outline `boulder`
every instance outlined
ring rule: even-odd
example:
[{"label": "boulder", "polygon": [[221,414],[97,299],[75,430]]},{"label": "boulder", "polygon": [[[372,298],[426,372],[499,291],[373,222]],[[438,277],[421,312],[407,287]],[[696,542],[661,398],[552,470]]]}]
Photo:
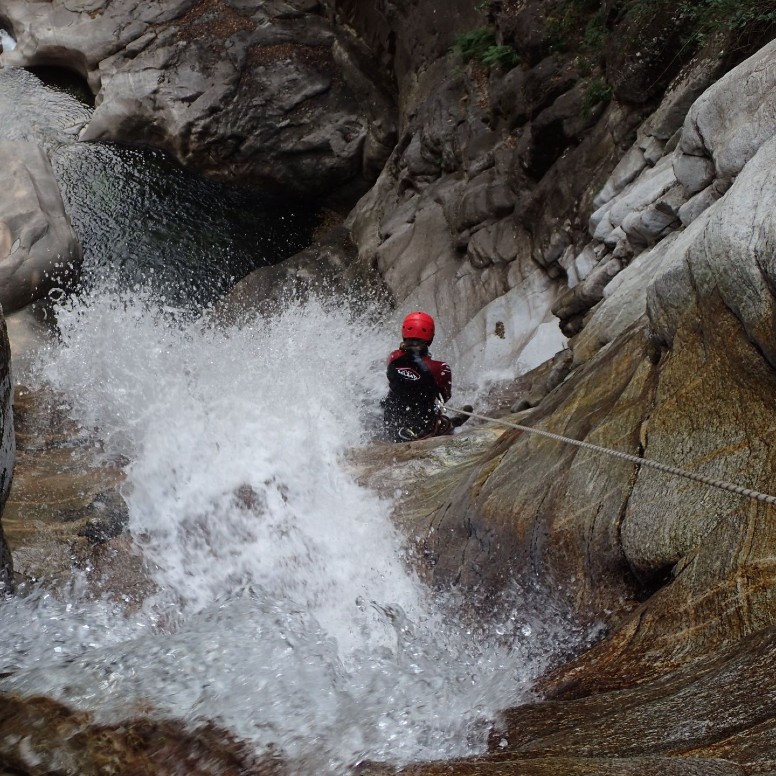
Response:
[{"label": "boulder", "polygon": [[[757,173],[757,166],[772,164],[772,151],[757,151],[769,143],[776,124],[773,102],[776,85],[770,65],[776,53],[776,46],[770,44],[712,85],[693,103],[685,119],[676,150],[663,156],[653,168],[641,162],[644,144],[637,141],[612,174],[596,201],[603,203],[590,217],[589,229],[595,239],[617,252],[624,238],[638,256],[603,292],[604,301],[588,316],[583,333],[576,336],[573,345],[577,362],[585,360],[599,347],[611,341],[646,312],[647,297],[663,300],[652,307],[652,319],[661,336],[670,341],[673,324],[693,301],[680,295],[689,292],[688,255],[697,253],[721,264],[729,261],[728,247],[710,223],[738,223],[742,233],[735,239],[746,244],[748,230],[761,231],[762,199],[771,200],[766,172]],[[675,124],[675,110],[661,109],[640,128],[638,136],[667,135]],[[685,98],[705,82],[708,74],[702,67],[686,85]],[[736,176],[743,176],[752,198],[748,200],[739,185],[729,205],[727,193]],[[582,295],[576,288],[561,298],[576,299],[574,313],[583,313]],[[721,250],[708,252],[704,246],[712,233]],[[751,272],[751,259],[743,256],[739,271]],[[677,229],[682,230],[678,240],[665,238]],[[738,288],[742,277],[738,277],[725,285]],[[686,103],[686,98],[675,100],[674,109]],[[764,340],[766,324],[760,324]],[[763,280],[754,280],[762,290]],[[590,297],[594,305],[600,298]],[[747,127],[739,131],[741,121]]]},{"label": "boulder", "polygon": [[648,292],[648,310],[655,330],[664,342],[671,343],[682,321],[691,310],[703,321],[705,317],[701,300],[718,296],[740,321],[749,340],[759,349],[770,364],[776,365],[776,343],[773,336],[773,324],[776,308],[771,292],[776,274],[773,246],[776,236],[770,215],[776,205],[776,191],[771,172],[776,164],[776,136],[763,145],[739,175],[729,191],[707,211],[708,216],[693,223],[701,222],[685,252],[662,271],[650,286]]},{"label": "boulder", "polygon": [[85,140],[109,140],[157,146],[175,155],[182,163],[214,177],[311,197],[334,191],[352,202],[382,165],[395,140],[390,98],[361,68],[359,57],[345,36],[338,37],[331,25],[301,4],[270,2],[256,8],[231,0],[197,3],[192,0],[161,0],[138,7],[134,0],[95,0],[87,7],[73,10],[62,0],[40,5],[12,0],[4,11],[19,41],[15,49],[2,55],[6,65],[56,65],[70,68],[86,76],[97,98],[94,116],[80,137]]},{"label": "boulder", "polygon": [[649,209],[676,187],[676,178],[670,158],[666,158],[654,167],[648,167],[618,196],[610,200],[592,215],[590,221],[592,236],[603,243],[615,228],[622,226],[626,218],[634,218],[637,213]]},{"label": "boulder", "polygon": [[81,249],[65,211],[57,182],[47,155],[38,144],[21,141],[0,141],[0,273],[0,302],[5,312],[15,311],[44,296],[53,288],[70,282],[80,269]]},{"label": "boulder", "polygon": [[724,179],[733,179],[755,154],[760,146],[773,136],[776,119],[776,79],[773,72],[776,55],[776,41],[772,41],[751,57],[719,79],[694,102],[686,118],[678,148],[677,177],[687,188],[689,193],[696,193],[710,183],[709,175]]},{"label": "boulder", "polygon": [[274,751],[259,758],[242,742],[226,731],[213,725],[201,724],[191,728],[176,720],[155,721],[147,718],[132,718],[115,725],[100,722],[87,712],[73,710],[61,703],[42,697],[25,698],[4,692],[0,698],[0,756],[4,767],[17,774],[79,773],[83,776],[97,776],[107,771],[162,776],[174,776],[183,772],[192,776],[231,776],[238,773],[247,776],[280,776],[288,772],[287,765],[279,760]]},{"label": "boulder", "polygon": [[[347,299],[355,306],[380,302],[385,305],[389,295],[380,278],[374,272],[362,277],[356,275],[360,268],[354,260],[356,251],[348,232],[342,225],[333,228],[309,247],[282,263],[257,269],[237,283],[217,306],[219,316],[225,320],[236,321],[256,313],[270,315],[276,311],[279,299],[295,300],[315,296],[322,298]],[[349,293],[355,285],[359,290],[358,296]]]}]

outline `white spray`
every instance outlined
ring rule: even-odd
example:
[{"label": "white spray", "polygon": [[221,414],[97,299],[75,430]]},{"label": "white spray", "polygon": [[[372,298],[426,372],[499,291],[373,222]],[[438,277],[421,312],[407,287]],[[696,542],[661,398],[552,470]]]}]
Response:
[{"label": "white spray", "polygon": [[[46,693],[114,720],[139,707],[194,722],[211,719],[261,747],[274,745],[310,772],[335,773],[365,757],[397,762],[466,754],[484,746],[484,719],[520,700],[540,661],[526,664],[526,651],[489,646],[441,614],[405,563],[402,540],[389,521],[390,505],[356,483],[342,461],[347,447],[364,442],[384,386],[383,359],[394,337],[343,307],[293,304],[273,318],[223,329],[206,317],[192,320],[152,302],[141,292],[118,294],[101,289],[58,310],[61,343],[44,356],[40,375],[65,397],[80,423],[99,428],[108,453],[130,459],[126,489],[131,533],[144,554],[159,589],[134,620],[115,615],[120,642],[103,626],[105,611],[93,614],[99,626],[89,628],[90,611],[71,603],[79,626],[67,626],[69,614],[48,600],[43,612],[72,638],[60,640],[56,659],[46,660],[15,634],[14,673],[0,688]],[[519,617],[498,630],[519,628]],[[77,636],[87,624],[89,644]]]}]

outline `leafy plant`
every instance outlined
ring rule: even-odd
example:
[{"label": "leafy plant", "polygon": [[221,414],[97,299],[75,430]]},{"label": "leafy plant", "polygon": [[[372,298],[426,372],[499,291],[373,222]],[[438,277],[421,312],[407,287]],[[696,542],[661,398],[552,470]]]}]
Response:
[{"label": "leafy plant", "polygon": [[497,44],[493,31],[486,27],[481,27],[457,35],[451,50],[461,59],[465,62],[474,60],[482,63],[489,67],[500,67],[504,69],[509,69],[516,66],[520,61],[519,53],[511,46]]},{"label": "leafy plant", "polygon": [[481,27],[461,33],[455,37],[452,49],[453,53],[460,57],[464,62],[468,62],[472,60],[482,61],[488,49],[496,45],[495,37],[493,33],[489,28]]},{"label": "leafy plant", "polygon": [[510,46],[506,45],[495,45],[488,47],[481,59],[482,62],[489,67],[499,67],[505,70],[509,70],[519,64],[520,60],[518,52]]},{"label": "leafy plant", "polygon": [[776,0],[765,1],[759,0],[702,0],[695,2],[683,1],[679,7],[681,14],[690,21],[697,30],[698,37],[702,39],[711,34],[731,30],[740,35],[748,28],[769,29],[776,32]]},{"label": "leafy plant", "polygon": [[627,0],[625,8],[634,20],[646,23],[651,19],[667,15],[672,16],[684,29],[682,40],[684,46],[690,49],[696,49],[705,44],[710,37],[720,33],[730,35],[733,49],[744,49],[750,44],[760,45],[776,36],[776,0],[681,0],[678,4],[673,0]]},{"label": "leafy plant", "polygon": [[548,45],[551,50],[562,51],[573,49],[587,49],[597,54],[604,46],[606,33],[603,22],[603,11],[601,3],[597,0],[557,0],[548,15]]},{"label": "leafy plant", "polygon": [[592,109],[597,105],[601,103],[608,103],[612,95],[612,90],[608,83],[602,78],[595,78],[590,83],[583,99],[582,108],[583,115],[587,118],[591,115]]},{"label": "leafy plant", "polygon": [[601,51],[605,45],[607,33],[603,21],[603,12],[600,7],[593,17],[585,25],[583,37],[583,48],[591,52],[597,53]]}]

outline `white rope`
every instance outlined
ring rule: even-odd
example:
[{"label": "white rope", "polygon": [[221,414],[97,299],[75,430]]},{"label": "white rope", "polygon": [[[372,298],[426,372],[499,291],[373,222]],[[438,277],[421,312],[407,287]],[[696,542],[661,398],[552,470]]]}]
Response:
[{"label": "white rope", "polygon": [[776,504],[776,496],[767,494],[722,480],[717,480],[656,461],[567,437],[540,429],[530,427],[452,407],[447,407],[448,410],[475,418],[499,424],[522,431],[535,434],[584,449],[590,450],[631,462],[637,465],[652,468],[662,472],[682,477],[762,502],[770,504]]}]

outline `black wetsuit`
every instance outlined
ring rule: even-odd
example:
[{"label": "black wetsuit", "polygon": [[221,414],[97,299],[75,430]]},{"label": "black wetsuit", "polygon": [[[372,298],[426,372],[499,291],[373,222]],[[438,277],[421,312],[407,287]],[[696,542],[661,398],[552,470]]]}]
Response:
[{"label": "black wetsuit", "polygon": [[384,426],[387,437],[393,441],[406,441],[431,434],[434,430],[439,412],[435,403],[440,394],[445,401],[450,398],[450,369],[447,363],[431,359],[428,353],[417,352],[412,349],[400,349],[392,353],[388,360],[387,375],[390,390],[384,402]]}]

